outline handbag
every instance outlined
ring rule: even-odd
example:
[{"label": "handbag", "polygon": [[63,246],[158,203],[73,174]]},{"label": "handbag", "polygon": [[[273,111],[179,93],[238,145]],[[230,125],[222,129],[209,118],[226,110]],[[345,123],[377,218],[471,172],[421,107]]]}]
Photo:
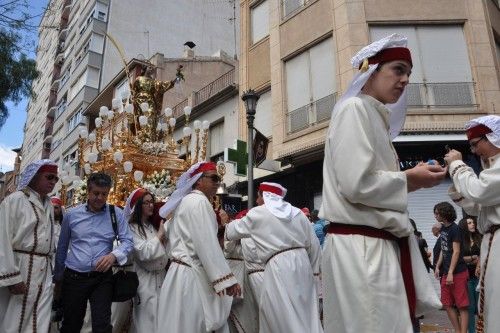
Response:
[{"label": "handbag", "polygon": [[[139,283],[138,277],[136,272],[130,271],[126,271],[124,267],[118,266],[118,270],[113,274],[112,279],[113,283],[113,287],[112,302],[123,302],[131,299],[136,296]],[[115,237],[118,243],[118,234],[115,209],[114,205],[109,205],[110,212],[113,229],[115,233]]]}]

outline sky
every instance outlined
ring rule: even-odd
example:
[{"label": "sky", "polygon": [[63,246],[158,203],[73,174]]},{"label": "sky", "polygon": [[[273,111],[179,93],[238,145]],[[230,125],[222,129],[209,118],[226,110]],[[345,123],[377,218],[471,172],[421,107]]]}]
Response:
[{"label": "sky", "polygon": [[[16,105],[10,102],[7,103],[10,114],[5,124],[0,130],[0,172],[12,171],[16,154],[11,149],[21,147],[23,140],[23,129],[26,118],[26,107],[29,99],[24,99]],[[29,0],[29,11],[33,16],[38,15],[37,17],[33,19],[33,25],[38,26],[42,15],[49,0]],[[25,38],[30,38],[36,41],[38,37],[37,28],[26,32]],[[27,55],[31,58],[35,58],[34,47],[32,52]]]}]

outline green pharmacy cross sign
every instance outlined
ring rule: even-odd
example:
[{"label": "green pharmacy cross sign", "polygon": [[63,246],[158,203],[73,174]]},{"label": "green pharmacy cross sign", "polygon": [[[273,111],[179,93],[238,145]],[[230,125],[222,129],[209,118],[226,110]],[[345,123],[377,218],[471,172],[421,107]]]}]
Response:
[{"label": "green pharmacy cross sign", "polygon": [[224,152],[224,161],[231,163],[235,165],[235,175],[240,176],[247,176],[248,155],[247,150],[247,146],[246,141],[236,140],[234,147],[235,149],[230,148],[226,148]]}]

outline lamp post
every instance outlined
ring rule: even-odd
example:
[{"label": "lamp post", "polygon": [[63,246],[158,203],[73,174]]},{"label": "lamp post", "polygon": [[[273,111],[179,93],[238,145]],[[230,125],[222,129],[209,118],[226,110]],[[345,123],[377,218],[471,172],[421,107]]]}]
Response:
[{"label": "lamp post", "polygon": [[248,209],[251,209],[253,207],[254,199],[253,171],[254,158],[253,153],[253,127],[256,111],[256,107],[259,96],[252,88],[243,93],[242,99],[245,103],[247,123],[248,129],[248,141],[247,145],[248,147],[248,170],[247,174],[248,180],[247,184],[248,186]]}]

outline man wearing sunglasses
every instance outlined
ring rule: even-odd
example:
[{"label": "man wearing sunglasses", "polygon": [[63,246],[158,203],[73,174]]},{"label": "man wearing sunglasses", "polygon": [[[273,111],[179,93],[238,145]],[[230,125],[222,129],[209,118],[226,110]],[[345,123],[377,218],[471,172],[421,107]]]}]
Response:
[{"label": "man wearing sunglasses", "polygon": [[160,210],[160,216],[166,218],[173,212],[173,218],[166,223],[168,231],[168,242],[171,247],[170,253],[171,263],[161,289],[159,304],[159,311],[162,315],[157,322],[157,332],[187,332],[191,333],[218,332],[228,332],[227,324],[232,302],[232,296],[240,296],[241,288],[230,269],[217,239],[217,223],[215,213],[209,199],[214,198],[220,179],[217,174],[215,163],[207,162],[198,162],[178,178],[176,190]]},{"label": "man wearing sunglasses", "polygon": [[54,251],[54,224],[53,209],[48,194],[52,192],[58,180],[57,173],[57,165],[50,160],[44,159],[29,164],[21,173],[18,190],[4,199],[0,206],[0,332],[47,332],[49,328],[53,293],[52,284],[51,257]]},{"label": "man wearing sunglasses", "polygon": [[484,236],[481,246],[480,269],[481,275],[479,285],[480,296],[478,318],[476,325],[477,332],[500,332],[500,317],[497,312],[500,307],[500,287],[498,283],[500,276],[500,232],[497,231],[500,227],[500,117],[496,115],[488,115],[471,120],[466,126],[466,133],[471,149],[481,160],[483,171],[478,175],[462,161],[462,154],[456,150],[449,151],[444,158],[449,166],[449,172],[454,184],[449,191],[450,197],[470,215],[478,216],[477,223],[478,229]]}]

